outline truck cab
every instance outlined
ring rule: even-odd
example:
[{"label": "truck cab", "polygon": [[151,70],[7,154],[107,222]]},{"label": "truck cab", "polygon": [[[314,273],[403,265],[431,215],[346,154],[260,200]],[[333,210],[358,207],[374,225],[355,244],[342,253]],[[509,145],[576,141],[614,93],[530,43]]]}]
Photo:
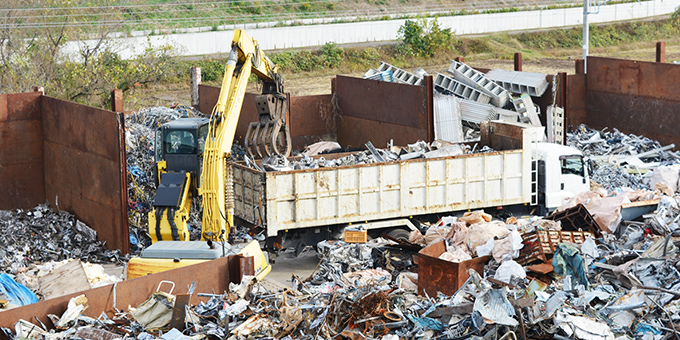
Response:
[{"label": "truck cab", "polygon": [[533,157],[538,165],[538,202],[540,206],[544,206],[549,212],[560,206],[565,198],[574,196],[581,192],[590,190],[590,181],[585,159],[583,153],[576,149],[562,145],[550,143],[533,143]]}]

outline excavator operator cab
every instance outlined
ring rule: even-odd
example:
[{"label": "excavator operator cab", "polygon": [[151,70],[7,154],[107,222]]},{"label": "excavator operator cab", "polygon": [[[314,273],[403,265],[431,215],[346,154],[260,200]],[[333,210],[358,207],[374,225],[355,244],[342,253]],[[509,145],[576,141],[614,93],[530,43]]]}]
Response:
[{"label": "excavator operator cab", "polygon": [[165,171],[170,173],[175,172],[187,172],[191,174],[192,182],[192,188],[198,188],[202,162],[201,157],[205,146],[205,142],[209,128],[209,119],[205,118],[181,118],[164,124],[156,131],[155,142],[155,150],[156,162],[165,161]]}]

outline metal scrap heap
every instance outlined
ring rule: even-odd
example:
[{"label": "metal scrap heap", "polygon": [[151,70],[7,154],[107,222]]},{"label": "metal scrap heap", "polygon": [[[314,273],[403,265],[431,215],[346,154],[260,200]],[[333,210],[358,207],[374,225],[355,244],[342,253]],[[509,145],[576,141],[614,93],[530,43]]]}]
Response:
[{"label": "metal scrap heap", "polygon": [[40,205],[32,209],[26,210],[19,209],[11,211],[0,210],[0,231],[2,235],[0,239],[0,267],[2,272],[16,274],[18,269],[28,267],[33,263],[39,263],[69,259],[79,259],[85,262],[100,263],[119,263],[123,260],[119,250],[108,250],[103,241],[98,241],[96,232],[74,216],[66,211],[56,211],[45,205]]},{"label": "metal scrap heap", "polygon": [[[322,241],[317,246],[321,260],[316,270],[306,279],[293,274],[290,288],[267,280],[255,283],[246,275],[240,285],[231,284],[229,292],[187,292],[204,297],[204,301],[188,308],[183,323],[171,322],[176,300],[174,295],[158,291],[142,304],[96,320],[80,316],[84,296],[74,299],[62,317],[54,316],[58,336],[82,337],[86,334],[107,338],[144,339],[424,339],[489,339],[493,338],[556,339],[661,339],[678,333],[680,285],[676,243],[680,234],[678,197],[661,196],[656,212],[641,222],[622,221],[612,233],[603,229],[602,218],[595,219],[579,204],[543,219],[539,218],[498,220],[482,211],[469,212],[461,217],[445,217],[435,223],[411,232],[408,241],[378,238],[364,243],[349,243],[341,241]],[[40,327],[24,320],[17,325],[17,339],[46,334]],[[580,230],[574,228],[575,221],[581,221]]]},{"label": "metal scrap heap", "polygon": [[658,142],[643,136],[622,134],[617,128],[612,131],[592,129],[584,125],[580,125],[577,129],[567,134],[567,144],[578,149],[591,158],[593,166],[591,173],[591,179],[610,191],[620,188],[645,189],[655,189],[650,183],[649,169],[661,167],[677,167],[680,163],[680,156],[677,152],[673,152],[674,145],[663,146]]}]

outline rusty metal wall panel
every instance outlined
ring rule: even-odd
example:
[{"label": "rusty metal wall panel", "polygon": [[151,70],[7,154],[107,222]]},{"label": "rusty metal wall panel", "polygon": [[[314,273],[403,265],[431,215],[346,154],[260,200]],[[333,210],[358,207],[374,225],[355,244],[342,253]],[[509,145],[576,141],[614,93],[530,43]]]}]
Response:
[{"label": "rusty metal wall panel", "polygon": [[598,91],[607,93],[620,94],[671,101],[678,101],[680,97],[680,88],[677,82],[680,77],[680,65],[660,63],[597,57],[588,57],[587,91]]},{"label": "rusty metal wall panel", "polygon": [[586,75],[584,74],[567,75],[567,88],[565,114],[565,129],[569,129],[569,127],[576,128],[579,124],[586,123],[586,107],[585,103],[586,83]]},{"label": "rusty metal wall panel", "polygon": [[360,148],[364,148],[364,144],[370,140],[376,148],[383,148],[392,140],[394,144],[404,146],[415,142],[419,140],[427,140],[429,133],[427,126],[420,128],[405,126],[398,124],[393,124],[367,119],[358,118],[350,116],[344,116],[338,119],[338,136],[337,140],[343,147]]},{"label": "rusty metal wall panel", "polygon": [[482,122],[480,132],[480,139],[481,145],[488,146],[498,151],[505,150],[515,150],[522,149],[525,145],[526,141],[524,139],[525,133],[523,127],[517,125],[507,124],[500,124],[487,121],[486,122]]},{"label": "rusty metal wall panel", "polygon": [[290,97],[290,122],[293,148],[298,150],[302,149],[307,145],[323,140],[336,140],[337,134],[336,119],[332,102],[332,95],[329,94],[325,95]]},{"label": "rusty metal wall panel", "polygon": [[[242,146],[250,122],[254,122],[259,120],[259,118],[255,104],[255,98],[258,94],[246,93],[244,97],[243,103],[234,139]],[[218,87],[203,85],[199,85],[199,111],[207,115],[211,114],[219,96],[220,88]]]},{"label": "rusty metal wall panel", "polygon": [[[293,149],[302,149],[307,145],[322,140],[335,139],[336,135],[335,122],[329,120],[334,120],[333,107],[331,103],[332,95],[323,95],[290,97],[289,104],[289,116],[291,128],[292,142]],[[235,136],[235,140],[242,145],[249,124],[259,120],[255,104],[255,97],[259,94],[246,93],[244,99],[240,117]],[[212,86],[199,85],[199,110],[205,114],[210,114],[219,96],[220,88]]]},{"label": "rusty metal wall panel", "polygon": [[0,121],[34,120],[41,120],[41,115],[40,109],[41,101],[40,102],[41,94],[37,92],[31,93],[24,93],[0,95]]},{"label": "rusty metal wall panel", "polygon": [[473,269],[479,273],[482,273],[485,263],[489,260],[490,256],[484,256],[465,261],[459,263],[438,259],[439,256],[446,251],[446,246],[443,241],[431,245],[421,250],[418,255],[418,294],[421,295],[435,296],[440,292],[449,295],[453,295],[465,282],[469,278],[468,269]]},{"label": "rusty metal wall panel", "polygon": [[680,136],[677,130],[680,123],[680,101],[670,101],[662,99],[657,99],[638,97],[625,94],[615,94],[589,90],[586,94],[587,112],[587,126],[597,129],[602,129],[606,127],[619,129],[623,133],[631,133],[644,136],[658,141],[663,145],[671,144],[680,145]]},{"label": "rusty metal wall panel", "polygon": [[586,116],[585,123],[594,128],[601,129],[605,127],[617,128],[623,132],[641,135],[658,140],[663,144],[680,143],[680,137],[677,133],[676,127],[680,121],[680,117],[676,114],[680,109],[680,88],[676,82],[680,77],[680,65],[605,58],[589,57],[585,99],[586,107]]},{"label": "rusty metal wall panel", "polygon": [[[196,293],[219,293],[228,290],[231,278],[235,281],[241,280],[230,276],[230,270],[234,267],[239,268],[240,256],[231,256],[202,263],[124,281],[117,284],[115,289],[116,299],[116,307],[122,310],[127,309],[128,305],[136,307],[148,298],[156,291],[160,282],[164,280],[175,282],[174,294],[185,294],[192,281],[196,281]],[[0,312],[0,327],[13,329],[15,322],[19,319],[35,322],[34,316],[38,317],[48,327],[54,327],[46,315],[50,314],[61,315],[66,309],[69,300],[73,297],[83,294],[88,298],[88,308],[82,313],[86,316],[97,318],[103,310],[109,317],[113,316],[113,285],[97,288],[44,301],[6,311]],[[197,297],[194,293],[190,303],[196,304],[207,299]],[[162,291],[168,291],[168,285],[164,285]],[[7,339],[2,336],[0,332],[0,339]]]},{"label": "rusty metal wall panel", "polygon": [[199,100],[198,109],[201,112],[207,115],[211,113],[219,96],[220,88],[218,87],[199,84],[198,89]]},{"label": "rusty metal wall panel", "polygon": [[118,139],[116,116],[113,112],[45,96],[43,100],[42,110],[43,114],[44,138],[46,143],[53,143],[66,146],[76,151],[93,154],[117,162],[119,158]]},{"label": "rusty metal wall panel", "polygon": [[0,189],[0,209],[14,209],[19,208],[28,209],[45,202],[45,190],[43,168],[43,137],[41,111],[41,93],[23,93],[0,95],[0,174]]},{"label": "rusty metal wall panel", "polygon": [[341,117],[353,117],[419,129],[428,129],[427,102],[426,90],[424,86],[418,86],[341,76],[337,76],[336,88]]},{"label": "rusty metal wall panel", "polygon": [[45,195],[51,204],[74,214],[80,219],[98,232],[99,239],[106,240],[109,248],[119,249],[125,253],[129,252],[129,234],[128,236],[125,166],[121,153],[125,153],[123,141],[124,128],[119,114],[49,97],[43,97],[42,109],[44,132]]}]

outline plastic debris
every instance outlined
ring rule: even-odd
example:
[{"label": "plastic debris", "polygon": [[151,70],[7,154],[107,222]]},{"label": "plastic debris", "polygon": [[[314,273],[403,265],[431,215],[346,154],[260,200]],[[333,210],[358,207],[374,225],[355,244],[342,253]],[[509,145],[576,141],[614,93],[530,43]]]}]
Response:
[{"label": "plastic debris", "polygon": [[17,282],[8,275],[4,273],[0,273],[0,298],[16,306],[22,306],[33,303],[38,302],[36,295],[25,286]]}]

